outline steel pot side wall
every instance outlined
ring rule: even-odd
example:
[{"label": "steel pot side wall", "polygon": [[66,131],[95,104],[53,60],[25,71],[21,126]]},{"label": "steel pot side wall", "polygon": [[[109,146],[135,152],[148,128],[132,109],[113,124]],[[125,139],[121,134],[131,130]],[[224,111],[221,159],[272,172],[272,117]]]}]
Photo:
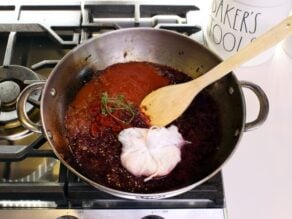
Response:
[{"label": "steel pot side wall", "polygon": [[45,86],[41,102],[41,113],[43,129],[54,151],[61,161],[72,171],[77,175],[94,186],[102,190],[118,196],[135,199],[160,198],[173,196],[189,190],[208,179],[221,169],[220,168],[234,150],[242,133],[245,120],[245,107],[243,95],[239,84],[234,75],[230,74],[206,89],[212,95],[219,106],[221,114],[222,134],[222,140],[219,147],[218,153],[211,159],[209,164],[206,168],[206,176],[189,186],[173,191],[163,191],[157,194],[137,194],[119,191],[108,188],[90,180],[78,172],[74,167],[73,159],[65,137],[64,118],[68,105],[76,93],[81,87],[91,76],[95,69],[101,70],[112,64],[133,61],[147,61],[169,66],[184,72],[194,78],[207,71],[220,62],[219,58],[207,49],[190,39],[181,35],[168,31],[143,28],[137,28],[133,29],[126,29],[103,34],[98,38],[92,39],[74,49],[63,58],[54,69],[49,78]]}]

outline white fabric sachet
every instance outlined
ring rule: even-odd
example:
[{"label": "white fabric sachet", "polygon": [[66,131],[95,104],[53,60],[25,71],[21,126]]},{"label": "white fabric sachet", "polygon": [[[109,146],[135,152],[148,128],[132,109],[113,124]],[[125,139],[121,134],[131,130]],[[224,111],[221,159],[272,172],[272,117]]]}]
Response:
[{"label": "white fabric sachet", "polygon": [[136,176],[146,176],[145,182],[152,179],[153,177],[164,176],[170,173],[181,159],[181,147],[186,143],[182,136],[178,131],[178,128],[173,125],[168,128],[162,127],[156,127],[154,126],[149,129],[143,128],[131,128],[125,129],[119,133],[118,139],[122,144],[121,162],[124,167],[131,173]]}]

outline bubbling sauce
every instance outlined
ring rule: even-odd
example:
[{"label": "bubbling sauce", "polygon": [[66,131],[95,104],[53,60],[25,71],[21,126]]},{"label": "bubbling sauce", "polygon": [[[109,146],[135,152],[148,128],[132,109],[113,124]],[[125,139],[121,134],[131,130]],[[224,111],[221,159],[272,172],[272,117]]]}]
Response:
[{"label": "bubbling sauce", "polygon": [[[70,145],[78,170],[84,175],[94,181],[105,186],[116,189],[129,192],[148,193],[168,191],[189,185],[199,180],[203,173],[204,167],[210,158],[217,151],[220,140],[220,131],[219,112],[216,103],[208,93],[204,91],[199,94],[182,116],[175,120],[172,124],[177,126],[184,139],[190,143],[183,146],[181,153],[181,160],[172,172],[163,177],[157,178],[144,182],[145,176],[137,177],[128,172],[122,165],[120,158],[122,146],[117,137],[120,131],[129,127],[133,127],[148,128],[148,121],[143,115],[139,113],[139,106],[143,98],[152,91],[167,85],[189,81],[192,79],[183,73],[168,67],[146,62],[130,62],[112,65],[101,72],[97,72],[90,81],[85,84],[77,94],[69,106],[65,119],[65,125],[67,133],[66,137]],[[104,113],[103,110],[102,96],[106,93],[110,97],[116,97],[121,96],[133,107],[135,114],[130,115],[128,111],[122,110],[115,110],[114,117]]]}]

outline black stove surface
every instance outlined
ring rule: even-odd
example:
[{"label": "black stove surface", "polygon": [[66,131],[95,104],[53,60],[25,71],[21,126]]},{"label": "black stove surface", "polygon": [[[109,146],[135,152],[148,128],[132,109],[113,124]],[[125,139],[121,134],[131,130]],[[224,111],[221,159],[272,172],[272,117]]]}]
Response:
[{"label": "black stove surface", "polygon": [[[33,70],[38,76],[40,80],[46,80],[53,68],[64,55],[73,48],[87,39],[108,31],[129,27],[146,27],[170,29],[188,35],[196,34],[200,30],[199,26],[189,21],[189,13],[198,13],[198,8],[194,5],[182,2],[166,4],[135,2],[129,2],[121,4],[114,3],[86,1],[82,3],[78,2],[63,4],[55,3],[36,5],[29,4],[17,5],[12,5],[0,3],[0,61],[6,69],[12,66],[22,66]],[[11,107],[9,113],[1,110],[0,117],[0,207],[34,207],[21,203],[16,203],[21,200],[32,201],[43,201],[47,204],[33,205],[37,207],[97,209],[126,209],[139,208],[143,209],[156,208],[224,208],[224,197],[221,172],[219,173],[205,183],[186,193],[175,197],[161,200],[143,201],[137,202],[119,198],[104,193],[81,181],[67,170],[56,158],[43,135],[33,134],[22,128],[18,120],[9,116],[14,115],[15,108]],[[34,117],[34,112],[38,112],[38,99],[30,100],[30,105],[35,108],[31,116],[38,121],[39,117]],[[8,79],[0,77],[0,89],[2,82]],[[23,82],[26,85],[32,82],[28,80]],[[7,118],[12,118],[8,122]]]}]

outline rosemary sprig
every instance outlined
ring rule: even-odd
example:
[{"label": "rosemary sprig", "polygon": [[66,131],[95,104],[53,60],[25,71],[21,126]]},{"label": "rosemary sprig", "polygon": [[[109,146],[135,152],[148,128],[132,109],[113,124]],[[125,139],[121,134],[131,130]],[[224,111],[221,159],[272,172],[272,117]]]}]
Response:
[{"label": "rosemary sprig", "polygon": [[[103,92],[101,95],[101,114],[105,116],[109,115],[118,121],[125,124],[130,124],[131,122],[134,118],[136,114],[136,111],[133,105],[125,100],[125,98],[123,95],[119,95],[115,97],[109,97],[107,92]],[[118,117],[114,114],[114,113],[119,110],[120,111],[124,111],[124,113],[130,114],[130,118],[128,120],[124,120]]]}]

